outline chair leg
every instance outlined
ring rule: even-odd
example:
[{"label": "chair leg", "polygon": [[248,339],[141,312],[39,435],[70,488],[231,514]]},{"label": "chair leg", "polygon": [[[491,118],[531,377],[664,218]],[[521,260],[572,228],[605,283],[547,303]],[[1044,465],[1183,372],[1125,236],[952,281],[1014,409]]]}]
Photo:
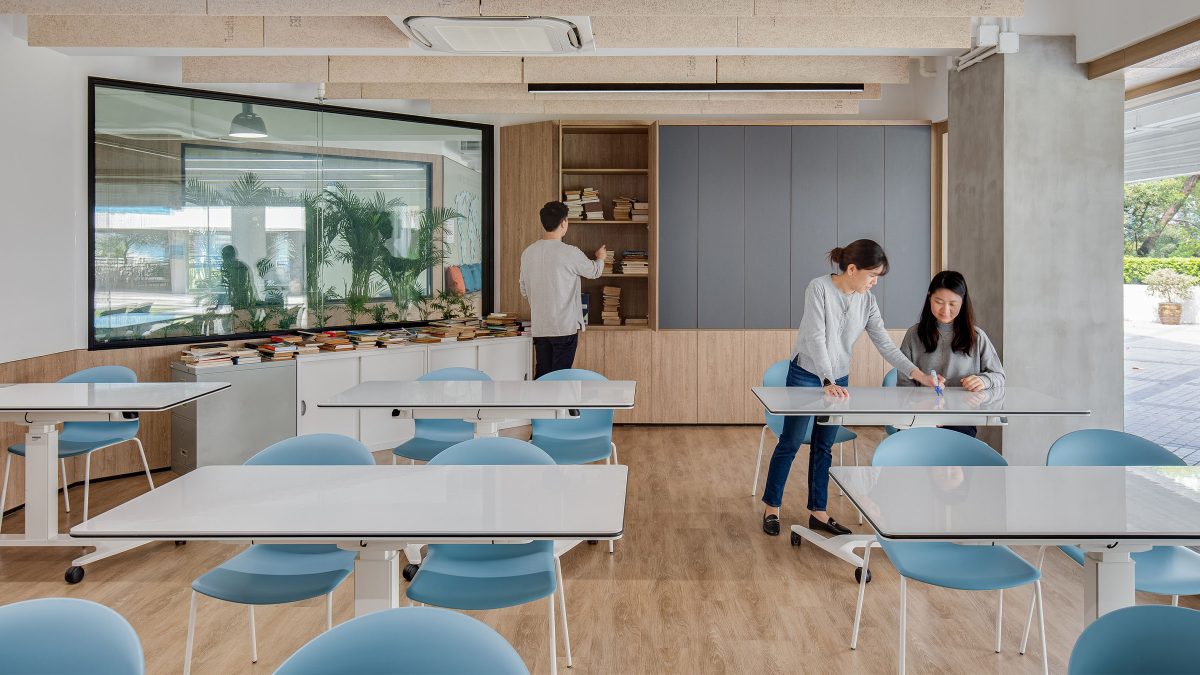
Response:
[{"label": "chair leg", "polygon": [[135,436],[132,440],[137,444],[142,462],[150,488],[150,490],[154,490],[155,486],[144,450],[144,446],[138,437]]},{"label": "chair leg", "polygon": [[1172,598],[1172,603],[1171,603],[1173,607],[1178,607],[1179,603],[1179,596],[1177,595],[1173,595]]},{"label": "chair leg", "polygon": [[333,606],[333,594],[332,591],[326,596],[326,630],[328,631],[332,628]]},{"label": "chair leg", "polygon": [[416,460],[411,458],[410,459],[410,465],[416,465]]},{"label": "chair leg", "polygon": [[571,651],[565,593],[565,581],[562,574],[560,560],[555,557],[556,574],[558,585],[557,593],[559,600],[559,610],[562,615],[562,622],[563,636],[568,668],[573,668],[573,661]]},{"label": "chair leg", "polygon": [[397,463],[397,457],[393,452],[392,459],[392,465],[396,465]]},{"label": "chair leg", "polygon": [[997,619],[996,624],[996,642],[995,653],[1001,653],[1002,645],[1002,629],[1003,607],[1004,592],[1002,588],[998,593]]},{"label": "chair leg", "polygon": [[3,512],[6,501],[11,464],[12,458],[12,454],[6,452],[6,458],[3,476],[3,483],[0,489],[0,529],[2,529]]},{"label": "chair leg", "polygon": [[548,597],[549,617],[549,639],[550,671],[552,675],[557,675],[557,659],[555,625],[555,598],[553,593]]},{"label": "chair leg", "polygon": [[899,648],[898,671],[900,675],[904,675],[905,671],[906,641],[906,579],[902,574],[900,577],[900,609]]},{"label": "chair leg", "polygon": [[858,454],[857,449],[857,437],[851,440],[852,446],[853,460],[854,466],[860,466]]},{"label": "chair leg", "polygon": [[617,451],[617,447],[614,443],[610,442],[612,450],[612,456],[614,464],[619,464],[619,460]]},{"label": "chair leg", "polygon": [[[845,466],[844,459],[844,442],[838,444],[839,455],[838,466]],[[840,496],[844,497],[844,492],[839,484],[838,491]]]},{"label": "chair leg", "polygon": [[765,435],[769,427],[765,425],[761,428],[760,435],[760,440],[755,467],[751,496],[756,496],[757,484],[759,478],[761,466],[761,460],[763,455],[764,447]]},{"label": "chair leg", "polygon": [[1035,593],[1037,602],[1038,610],[1039,632],[1041,640],[1042,662],[1044,675],[1049,675],[1047,642],[1045,629],[1044,616],[1044,603],[1040,579],[1035,582]]},{"label": "chair leg", "polygon": [[[1026,651],[1029,634],[1037,599],[1036,593],[1031,599],[1027,615],[1027,621],[1024,630],[1019,653],[1023,655]],[[1040,573],[1042,568],[1046,551],[1046,546],[1040,546],[1039,549],[1036,567]]]},{"label": "chair leg", "polygon": [[258,659],[257,651],[254,606],[252,605],[248,605],[249,613],[249,619],[250,639],[252,663],[257,663]]},{"label": "chair leg", "polygon": [[861,620],[861,616],[865,595],[865,591],[869,566],[869,561],[872,547],[868,543],[864,554],[862,572],[860,578],[858,594],[850,649],[856,650]]},{"label": "chair leg", "polygon": [[85,458],[84,504],[83,522],[87,522],[89,518],[89,503],[90,481],[90,466],[93,453],[89,452]]},{"label": "chair leg", "polygon": [[65,464],[65,459],[60,459],[60,464],[62,479],[63,498],[64,498],[65,509],[68,514],[71,511],[69,499],[69,494],[66,471]]},{"label": "chair leg", "polygon": [[190,603],[185,653],[184,675],[189,675],[192,659],[194,640],[194,633],[196,620],[197,598],[198,594],[194,591],[192,591]]}]

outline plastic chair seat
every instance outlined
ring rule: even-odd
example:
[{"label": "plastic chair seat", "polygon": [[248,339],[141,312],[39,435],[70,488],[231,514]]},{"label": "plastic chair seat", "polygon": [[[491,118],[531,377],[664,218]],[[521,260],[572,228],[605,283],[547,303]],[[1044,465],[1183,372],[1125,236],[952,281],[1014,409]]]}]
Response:
[{"label": "plastic chair seat", "polygon": [[[1147,551],[1130,554],[1135,564],[1135,587],[1137,591],[1163,595],[1200,595],[1200,554],[1185,547],[1159,546]],[[1059,546],[1060,550],[1081,566],[1084,564],[1084,552],[1080,548],[1073,546]]]},{"label": "plastic chair seat", "polygon": [[352,571],[356,553],[328,545],[254,545],[193,581],[192,588],[197,592],[210,597],[241,604],[262,605],[289,603],[322,596],[332,592]]},{"label": "plastic chair seat", "polygon": [[[124,438],[118,438],[99,441],[65,441],[60,439],[58,445],[58,458],[69,458],[86,454],[130,439]],[[9,447],[8,451],[15,455],[24,457],[26,453],[25,444],[21,443]]]},{"label": "plastic chair seat", "polygon": [[393,453],[397,456],[415,460],[427,462],[446,449],[456,444],[470,439],[470,434],[464,437],[454,438],[442,438],[415,436],[393,449]]},{"label": "plastic chair seat", "polygon": [[972,546],[938,542],[895,542],[880,539],[880,543],[897,571],[905,577],[933,585],[960,590],[1000,590],[1032,583],[1040,578],[1039,570],[1006,547],[996,546]]},{"label": "plastic chair seat", "polygon": [[556,434],[534,434],[530,442],[550,455],[554,460],[556,464],[584,464],[604,460],[610,456],[612,451],[610,435],[586,435],[576,436],[564,433]]},{"label": "plastic chair seat", "polygon": [[[502,608],[523,604],[549,596],[554,593],[557,585],[552,554],[552,542],[534,542],[530,544],[430,545],[427,556],[407,590],[408,597],[414,601],[461,610],[481,610]],[[496,547],[513,547],[513,555],[502,557],[483,557],[497,555]]]}]

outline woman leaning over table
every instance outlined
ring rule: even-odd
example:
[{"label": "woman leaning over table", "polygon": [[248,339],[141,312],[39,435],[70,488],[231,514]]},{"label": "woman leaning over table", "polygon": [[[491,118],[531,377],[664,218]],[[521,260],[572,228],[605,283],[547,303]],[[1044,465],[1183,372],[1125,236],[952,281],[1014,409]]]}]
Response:
[{"label": "woman leaning over table", "polygon": [[[870,290],[889,269],[886,255],[878,243],[866,238],[828,252],[829,261],[838,267],[837,273],[816,278],[808,284],[805,294],[805,308],[794,345],[786,382],[787,386],[823,387],[827,396],[845,398],[853,344],[864,330],[886,360],[918,383],[933,386],[933,381],[904,356],[891,340],[885,328],[875,299]],[[770,462],[763,498],[766,507],[762,525],[764,532],[775,537],[780,531],[779,513],[786,481],[795,456],[813,419],[809,417],[788,416]],[[846,535],[850,530],[833,520],[826,511],[831,450],[837,431],[837,426],[814,424],[811,434],[808,473],[808,528]]]},{"label": "woman leaning over table", "polygon": [[[931,280],[919,323],[909,328],[901,344],[900,351],[923,372],[935,371],[944,378],[948,386],[960,386],[971,393],[1004,386],[1005,374],[998,354],[984,331],[975,325],[973,310],[967,286],[963,275],[954,271],[941,271]],[[975,437],[978,432],[975,426],[946,426],[946,428]],[[897,386],[915,386],[913,380],[898,373]]]}]

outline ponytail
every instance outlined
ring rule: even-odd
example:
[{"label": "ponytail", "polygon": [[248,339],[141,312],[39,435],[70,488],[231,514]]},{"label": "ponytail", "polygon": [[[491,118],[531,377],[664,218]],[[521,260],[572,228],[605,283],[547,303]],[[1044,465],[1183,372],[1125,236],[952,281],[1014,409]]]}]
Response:
[{"label": "ponytail", "polygon": [[851,263],[861,270],[881,268],[880,275],[886,275],[890,269],[887,257],[880,245],[871,239],[858,239],[843,247],[835,247],[826,254],[830,264],[837,265],[840,272],[845,272]]}]

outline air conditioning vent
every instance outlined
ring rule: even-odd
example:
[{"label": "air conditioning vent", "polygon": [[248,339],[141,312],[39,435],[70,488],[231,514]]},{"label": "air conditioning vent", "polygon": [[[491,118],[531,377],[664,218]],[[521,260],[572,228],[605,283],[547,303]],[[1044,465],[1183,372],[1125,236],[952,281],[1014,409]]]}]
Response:
[{"label": "air conditioning vent", "polygon": [[553,17],[456,17],[410,16],[397,23],[413,40],[415,44],[429,50],[449,53],[472,54],[551,54],[574,53],[584,49],[585,39],[590,42],[590,24],[583,31],[576,21]]},{"label": "air conditioning vent", "polygon": [[465,155],[479,154],[481,152],[482,142],[474,140],[466,140],[462,141],[459,141],[459,151]]}]

